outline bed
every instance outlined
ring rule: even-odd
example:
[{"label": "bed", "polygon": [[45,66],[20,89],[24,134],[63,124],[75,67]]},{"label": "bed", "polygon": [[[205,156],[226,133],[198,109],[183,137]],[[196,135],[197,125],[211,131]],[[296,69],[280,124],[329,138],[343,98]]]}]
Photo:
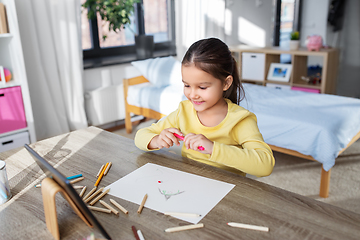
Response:
[{"label": "bed", "polygon": [[[288,90],[284,90],[251,84],[244,84],[246,99],[242,101],[240,105],[256,114],[260,131],[272,150],[307,159],[320,162],[322,165],[319,195],[324,198],[328,197],[329,193],[331,167],[334,166],[336,157],[340,154],[360,137],[360,100],[358,99],[325,94],[319,94]],[[142,76],[124,80],[125,112],[125,126],[128,133],[132,132],[131,114],[140,115],[148,118],[159,119],[177,109],[179,102],[186,99],[183,93],[183,86],[176,84],[167,84],[157,85]]]}]

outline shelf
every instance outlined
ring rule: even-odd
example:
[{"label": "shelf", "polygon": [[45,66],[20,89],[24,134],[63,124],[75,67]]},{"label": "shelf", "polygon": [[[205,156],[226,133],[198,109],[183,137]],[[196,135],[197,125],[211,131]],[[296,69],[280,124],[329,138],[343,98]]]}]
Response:
[{"label": "shelf", "polygon": [[17,86],[21,86],[21,84],[14,82],[12,81],[14,80],[10,80],[14,83],[5,83],[3,86],[1,82],[0,83],[0,89],[13,87]]},{"label": "shelf", "polygon": [[[270,84],[289,86],[320,90],[320,93],[334,94],[336,89],[338,61],[339,61],[339,53],[337,49],[332,48],[326,49],[322,49],[319,51],[308,51],[305,47],[295,51],[277,47],[257,48],[240,45],[242,46],[229,47],[234,57],[238,64],[239,74],[241,81],[250,83],[254,83],[263,85]],[[280,54],[290,54],[291,58],[292,70],[289,82],[275,81],[266,79],[271,65],[273,63],[280,63]],[[308,76],[308,56],[316,56],[322,58],[321,83],[315,85],[307,83],[300,78],[304,76]],[[258,70],[262,72],[265,66],[264,79],[257,80],[242,79],[242,69],[246,73],[250,72],[251,73]],[[246,56],[250,53],[255,56],[260,54],[265,54],[265,60],[254,62],[243,56]],[[259,79],[259,75],[257,75],[255,79]],[[246,61],[245,65],[243,61]]]},{"label": "shelf", "polygon": [[16,130],[3,133],[0,134],[0,138],[12,135],[18,133],[29,131],[29,128],[27,127],[25,128],[23,128]]},{"label": "shelf", "polygon": [[0,39],[3,38],[10,38],[14,36],[10,33],[3,33],[5,34],[0,34]]}]

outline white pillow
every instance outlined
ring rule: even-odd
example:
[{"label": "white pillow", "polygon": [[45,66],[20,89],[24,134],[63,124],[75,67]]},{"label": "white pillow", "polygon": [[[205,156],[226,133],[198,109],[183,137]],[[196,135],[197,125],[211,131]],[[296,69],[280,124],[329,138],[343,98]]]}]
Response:
[{"label": "white pillow", "polygon": [[162,87],[170,85],[176,85],[183,86],[181,72],[181,63],[171,56],[167,57],[161,57],[131,62],[131,64],[139,70],[141,74],[153,84],[158,87]]}]

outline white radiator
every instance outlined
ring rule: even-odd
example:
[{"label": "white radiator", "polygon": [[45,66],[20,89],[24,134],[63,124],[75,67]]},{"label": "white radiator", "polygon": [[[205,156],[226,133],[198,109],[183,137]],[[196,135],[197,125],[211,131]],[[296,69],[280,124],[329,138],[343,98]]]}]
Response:
[{"label": "white radiator", "polygon": [[118,84],[120,85],[115,85],[103,87],[97,89],[86,93],[85,96],[85,102],[86,112],[89,124],[96,126],[120,120],[125,118],[125,109],[123,88],[123,84]]}]

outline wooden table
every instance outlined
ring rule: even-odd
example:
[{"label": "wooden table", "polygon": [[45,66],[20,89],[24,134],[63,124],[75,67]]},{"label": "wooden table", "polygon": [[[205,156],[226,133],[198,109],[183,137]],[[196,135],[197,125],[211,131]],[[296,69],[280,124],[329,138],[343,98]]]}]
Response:
[{"label": "wooden table", "polygon": [[[146,208],[144,208],[141,214],[137,214],[138,205],[106,194],[103,199],[108,203],[110,198],[114,198],[129,211],[128,215],[121,213],[117,216],[112,214],[93,212],[104,227],[114,239],[135,239],[131,229],[133,225],[142,231],[145,239],[291,239],[360,239],[360,215],[343,209],[296,194],[247,178],[193,161],[165,151],[144,152],[136,148],[132,140],[110,133],[94,127],[89,128],[50,138],[31,145],[37,152],[53,164],[61,172],[68,177],[82,172],[86,179],[75,185],[86,185],[90,190],[96,180],[96,175],[101,165],[109,161],[113,164],[108,174],[102,180],[99,186],[106,186],[147,163],[153,163],[186,172],[230,183],[236,185],[230,193],[203,218],[204,228],[173,233],[164,233],[166,228],[190,224],[183,221]],[[0,206],[0,239],[53,239],[46,227],[41,192],[40,188],[33,187],[44,178],[44,174],[25,149],[20,149],[0,153],[0,158],[6,162],[9,181],[13,197],[6,203]],[[82,239],[94,232],[97,238],[102,237],[97,230],[89,227],[75,214],[67,202],[58,194],[56,198],[60,234],[62,239]],[[237,222],[270,227],[270,232],[263,232],[229,227],[226,222]],[[94,206],[102,206],[99,202]]]}]

